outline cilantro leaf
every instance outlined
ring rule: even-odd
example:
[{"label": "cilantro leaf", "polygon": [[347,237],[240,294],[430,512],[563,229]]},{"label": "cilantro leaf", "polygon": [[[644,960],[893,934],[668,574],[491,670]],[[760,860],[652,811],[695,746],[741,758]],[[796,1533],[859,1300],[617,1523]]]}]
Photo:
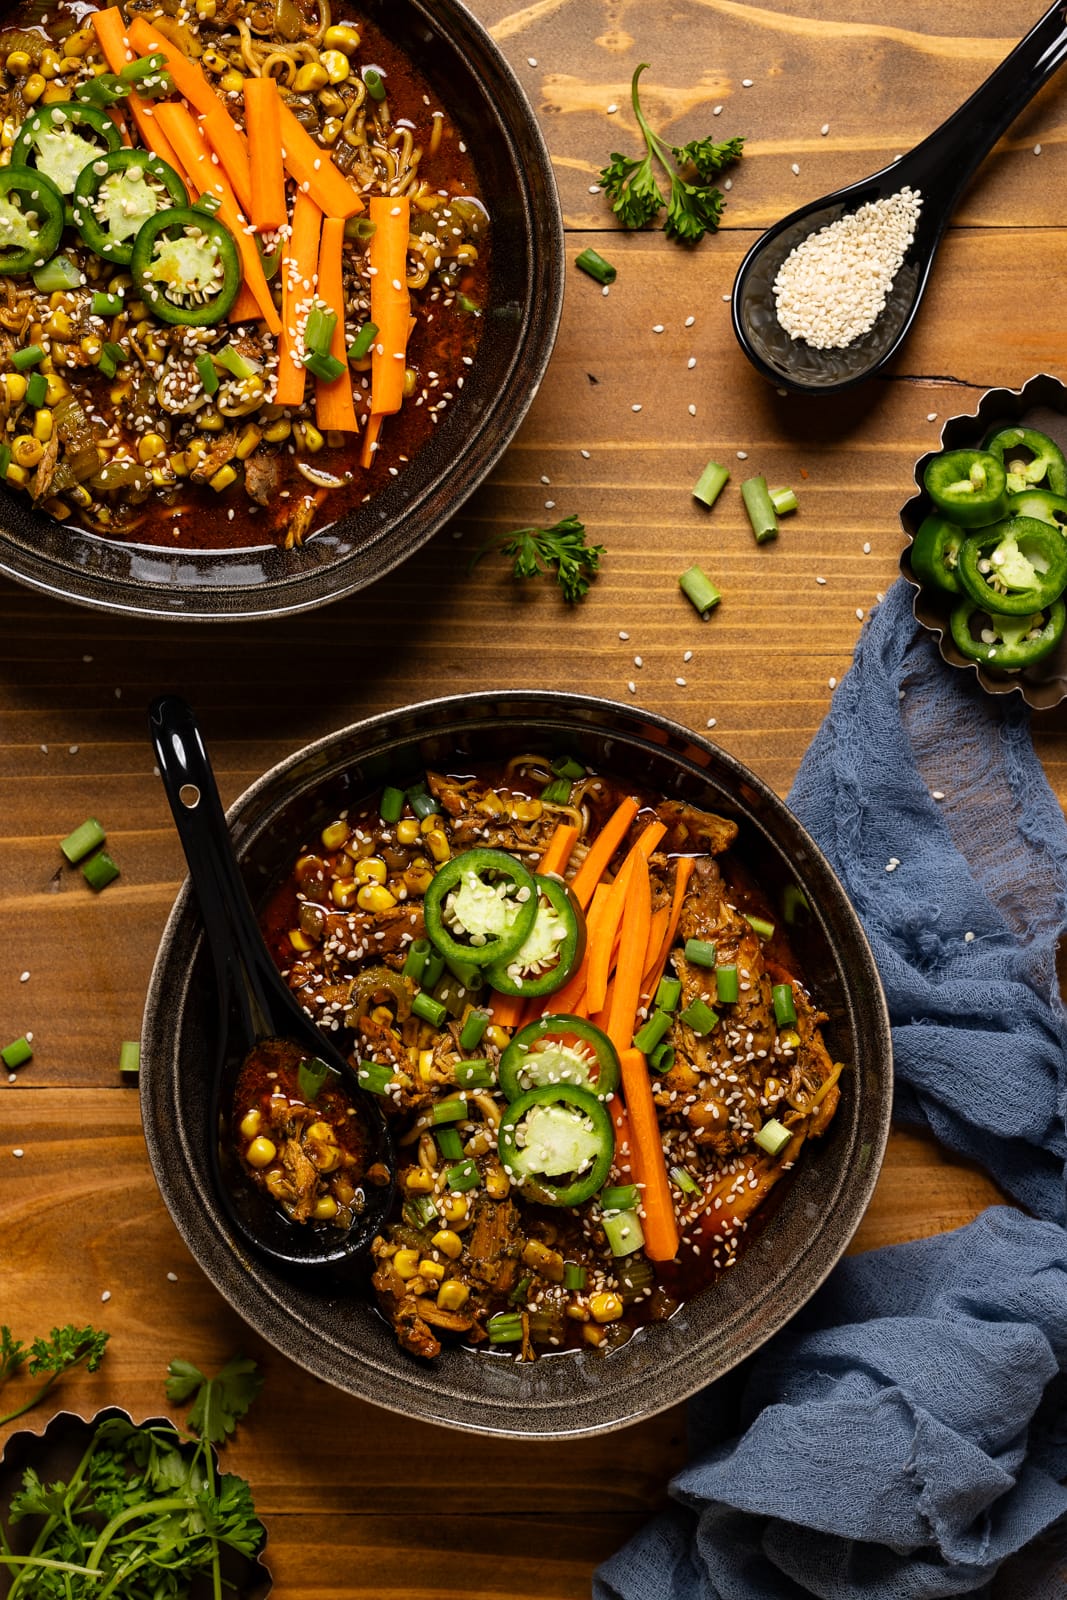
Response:
[{"label": "cilantro leaf", "polygon": [[627,228],[636,229],[653,220],[666,203],[653,175],[651,151],[642,160],[627,158],[615,151],[611,156],[609,165],[599,173],[598,183],[612,201],[612,208]]},{"label": "cilantro leaf", "polygon": [[14,1339],[8,1326],[3,1324],[0,1328],[0,1382],[14,1375],[21,1367],[26,1358],[25,1346],[21,1341]]},{"label": "cilantro leaf", "polygon": [[680,147],[672,147],[672,151],[680,166],[690,165],[706,184],[719,172],[741,158],[745,141],[744,136],[717,143],[711,137],[694,141]]},{"label": "cilantro leaf", "polygon": [[601,556],[605,554],[604,546],[585,544],[585,525],[572,514],[548,528],[533,526],[491,538],[476,554],[470,564],[471,568],[490,550],[496,548],[513,559],[513,576],[526,579],[554,574],[567,603],[575,603],[583,599],[598,571]]},{"label": "cilantro leaf", "polygon": [[102,1361],[109,1335],[89,1326],[79,1329],[69,1325],[52,1329],[49,1339],[37,1338],[27,1353],[21,1342],[13,1339],[7,1326],[0,1329],[0,1381],[15,1374],[25,1361],[30,1375],[49,1374],[45,1382],[20,1407],[0,1418],[0,1425],[14,1420],[27,1412],[43,1398],[62,1375],[76,1367],[85,1365],[88,1371],[96,1371]]},{"label": "cilantro leaf", "polygon": [[724,203],[723,196],[717,188],[708,188],[688,183],[680,178],[672,179],[671,196],[664,228],[666,236],[690,243],[699,242],[706,232],[713,232],[718,228]]},{"label": "cilantro leaf", "polygon": [[192,1364],[179,1359],[172,1360],[168,1368],[170,1376],[165,1386],[168,1398],[180,1402],[195,1396],[187,1420],[189,1428],[209,1443],[222,1444],[234,1430],[237,1422],[247,1411],[262,1387],[263,1380],[254,1361],[247,1358],[232,1358],[213,1379],[208,1379]]}]

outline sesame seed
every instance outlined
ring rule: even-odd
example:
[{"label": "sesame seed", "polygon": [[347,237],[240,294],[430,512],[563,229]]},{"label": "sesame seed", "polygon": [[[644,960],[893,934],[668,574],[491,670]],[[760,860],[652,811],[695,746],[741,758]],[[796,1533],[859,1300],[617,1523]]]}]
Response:
[{"label": "sesame seed", "polygon": [[964,935],[965,942],[969,943],[974,942],[976,936],[973,931],[967,931]]},{"label": "sesame seed", "polygon": [[856,608],[855,614],[858,620],[862,621],[864,616],[864,612],[862,608]]},{"label": "sesame seed", "polygon": [[532,68],[536,68],[538,64],[537,58],[532,57],[528,57],[528,65]]},{"label": "sesame seed", "polygon": [[697,363],[696,358],[691,356],[687,362],[687,368],[690,370],[694,369]]},{"label": "sesame seed", "polygon": [[799,176],[800,172],[800,168],[798,163],[791,163],[791,171],[794,176]]},{"label": "sesame seed", "polygon": [[1042,152],[1042,145],[1039,143],[1033,147],[1033,154],[1038,157]]},{"label": "sesame seed", "polygon": [[748,452],[741,450],[737,450],[736,455],[738,460],[748,460]]},{"label": "sesame seed", "polygon": [[632,404],[631,409],[634,413],[639,413],[642,409],[641,404],[636,403]]},{"label": "sesame seed", "polygon": [[818,585],[823,586],[828,582],[824,576],[817,576],[815,581]]},{"label": "sesame seed", "polygon": [[724,108],[722,104],[717,104],[713,109],[713,116],[719,116],[722,112]]},{"label": "sesame seed", "polygon": [[821,128],[820,131],[821,136],[826,137],[830,131],[830,127],[829,123],[824,123]]},{"label": "sesame seed", "polygon": [[629,640],[630,636],[628,632],[624,631],[619,631],[618,637],[621,641],[625,642]]},{"label": "sesame seed", "polygon": [[636,684],[633,680],[629,680],[627,686],[628,689],[631,694],[636,694]]},{"label": "sesame seed", "polygon": [[871,545],[869,541],[865,542],[862,548],[864,554],[871,554]]},{"label": "sesame seed", "polygon": [[927,414],[927,421],[930,422],[937,421],[938,413],[934,412]]},{"label": "sesame seed", "polygon": [[892,856],[885,866],[885,870],[887,873],[891,873],[899,867],[900,863],[899,859]]},{"label": "sesame seed", "polygon": [[613,103],[608,105],[607,110],[607,114],[613,114],[617,112],[618,109],[617,104]]},{"label": "sesame seed", "polygon": [[101,1293],[100,1299],[102,1303],[107,1303],[111,1298],[111,1290],[106,1290]]},{"label": "sesame seed", "polygon": [[697,413],[697,409],[695,404],[691,403],[688,406],[688,412],[691,417],[695,417]]},{"label": "sesame seed", "polygon": [[717,719],[713,717],[706,720],[706,727],[710,729],[715,727],[717,724]]},{"label": "sesame seed", "polygon": [[675,678],[675,683],[677,686],[684,687],[686,686],[686,679],[680,676]]},{"label": "sesame seed", "polygon": [[174,1283],[178,1282],[178,1275],[172,1271],[167,1272],[167,1281]]},{"label": "sesame seed", "polygon": [[28,982],[30,978],[30,970],[25,970],[20,975],[19,981],[22,983]]},{"label": "sesame seed", "polygon": [[746,78],[746,79],[741,80],[741,86],[746,88],[753,86],[754,80]]},{"label": "sesame seed", "polygon": [[832,690],[836,688],[837,684],[837,680],[835,676],[830,676],[828,680],[828,687]]}]

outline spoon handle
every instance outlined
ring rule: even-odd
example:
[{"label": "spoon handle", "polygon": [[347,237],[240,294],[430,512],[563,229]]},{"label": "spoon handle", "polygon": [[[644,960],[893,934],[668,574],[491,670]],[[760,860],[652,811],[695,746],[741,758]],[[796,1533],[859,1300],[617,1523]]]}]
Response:
[{"label": "spoon handle", "polygon": [[229,842],[229,834],[212,767],[192,709],[180,697],[169,695],[157,698],[149,708],[150,732],[161,776],[197,896],[221,994],[232,996],[240,1008],[249,1039],[270,1033],[270,975],[262,972],[268,958],[256,925],[255,914]]},{"label": "spoon handle", "polygon": [[1043,84],[1067,61],[1067,2],[1057,0],[996,69],[954,114],[914,149],[909,158],[909,181],[924,189],[945,186],[946,212],[986,155]]}]

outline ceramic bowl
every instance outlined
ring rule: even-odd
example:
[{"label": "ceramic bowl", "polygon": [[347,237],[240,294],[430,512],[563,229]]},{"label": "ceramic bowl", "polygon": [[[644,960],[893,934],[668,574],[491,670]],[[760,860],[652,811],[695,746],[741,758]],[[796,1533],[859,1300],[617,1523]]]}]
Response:
[{"label": "ceramic bowl", "polygon": [[822,1282],[848,1244],[870,1199],[883,1153],[890,1115],[892,1050],[879,977],[859,922],[830,867],[784,803],[754,774],[708,741],[663,718],[593,698],[544,692],[506,691],[427,702],[362,722],[310,745],[260,778],[228,812],[235,845],[254,903],[261,904],[285,877],[303,840],[347,806],[354,807],[386,782],[434,763],[498,761],[529,747],[571,751],[591,765],[658,794],[692,800],[738,821],[740,857],[778,904],[787,884],[799,886],[813,910],[804,940],[805,978],[829,1020],[824,1031],[832,1056],[847,1063],[840,1106],[826,1137],[806,1148],[793,1178],[739,1264],[665,1323],[644,1327],[616,1351],[563,1353],[527,1364],[459,1347],[426,1364],[404,1354],[361,1283],[323,1290],[271,1269],[249,1255],[232,1233],[212,1187],[208,1151],[211,1134],[207,1074],[217,1023],[213,979],[190,886],[183,887],[167,924],[151,980],[142,1040],[141,1081],[143,1124],[156,1180],[178,1228],[211,1282],[247,1322],[293,1361],[340,1389],[413,1417],[489,1434],[558,1437],[608,1431],[666,1408],[728,1370],[784,1324]]},{"label": "ceramic bowl", "polygon": [[438,530],[486,476],[513,437],[537,391],[552,349],[562,305],[564,266],[562,219],[548,152],[525,94],[497,46],[460,0],[370,0],[363,10],[418,66],[449,108],[474,154],[493,229],[489,293],[482,339],[467,381],[434,433],[402,474],[378,490],[370,501],[291,552],[264,546],[225,552],[178,550],[111,541],[60,524],[0,484],[0,573],[54,596],[120,614],[200,621],[244,620],[279,616],[314,608],[374,582],[413,554]]},{"label": "ceramic bowl", "polygon": [[1031,378],[1020,390],[992,389],[983,395],[975,412],[951,418],[943,427],[939,449],[923,455],[915,465],[914,478],[919,491],[904,506],[899,515],[908,543],[900,558],[901,573],[915,588],[913,611],[918,621],[936,637],[941,657],[954,667],[973,672],[984,690],[994,695],[1017,693],[1035,710],[1049,709],[1067,698],[1067,636],[1045,660],[1015,672],[999,672],[965,658],[953,641],[949,622],[954,596],[922,587],[910,568],[910,546],[918,529],[933,507],[922,483],[927,463],[941,450],[976,448],[997,428],[1021,424],[1048,434],[1067,454],[1067,386],[1045,373]]}]

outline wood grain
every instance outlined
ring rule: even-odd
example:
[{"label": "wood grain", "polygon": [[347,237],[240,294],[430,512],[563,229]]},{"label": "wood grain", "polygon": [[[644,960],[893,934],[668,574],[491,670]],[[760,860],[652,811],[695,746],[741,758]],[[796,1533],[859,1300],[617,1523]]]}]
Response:
[{"label": "wood grain", "polygon": [[[1062,89],[1050,84],[1012,129],[962,201],[914,333],[893,371],[853,395],[821,403],[780,396],[749,369],[732,338],[724,295],[758,230],[798,203],[886,163],[957,106],[1036,18],[1032,5],[953,0],[942,6],[786,0],[772,8],[724,0],[597,4],[597,0],[480,0],[478,6],[537,107],[553,157],[568,226],[568,258],[593,242],[620,268],[609,295],[572,271],[557,352],[527,422],[496,472],[430,547],[367,594],[269,627],[201,628],[118,621],[0,584],[0,1034],[34,1033],[35,1060],[0,1090],[0,1317],[25,1338],[67,1320],[103,1322],[114,1335],[103,1369],[66,1385],[62,1400],[83,1411],[119,1402],[141,1417],[160,1411],[165,1362],[179,1352],[208,1367],[242,1348],[263,1362],[268,1384],[258,1417],[231,1450],[267,1518],[277,1593],[290,1600],[372,1597],[569,1600],[588,1591],[590,1571],[660,1504],[685,1451],[680,1409],[605,1439],[537,1445],[469,1438],[399,1419],[328,1390],[252,1338],[192,1264],[154,1188],[140,1132],[137,1097],[117,1081],[118,1043],[137,1036],[152,956],[183,870],[145,736],[145,706],[155,692],[176,688],[199,708],[228,802],[268,766],[312,738],[368,713],[457,688],[566,687],[642,704],[707,732],[784,794],[847,666],[864,616],[897,575],[900,507],[913,489],[912,467],[950,415],[973,410],[986,386],[1017,385],[1038,369],[1067,376],[1067,325],[1049,288],[1062,275],[1065,126]],[[689,252],[654,234],[622,235],[593,183],[610,149],[637,149],[627,85],[636,62],[647,59],[645,106],[678,143],[712,130],[749,136],[720,236]],[[915,1135],[896,1131],[856,1249],[958,1227],[999,1197],[987,1177]],[[607,550],[602,575],[584,606],[569,614],[550,586],[516,586],[497,559],[466,573],[467,559],[489,534],[575,511]],[[733,484],[710,516],[689,493],[708,458],[796,487],[802,503],[774,546],[755,548]],[[57,840],[90,813],[104,822],[123,877],[98,898],[60,861]],[[1056,795],[1067,797],[1067,710],[1037,719],[1034,738]],[[726,596],[710,623],[701,624],[676,589],[677,574],[698,559]]]}]

